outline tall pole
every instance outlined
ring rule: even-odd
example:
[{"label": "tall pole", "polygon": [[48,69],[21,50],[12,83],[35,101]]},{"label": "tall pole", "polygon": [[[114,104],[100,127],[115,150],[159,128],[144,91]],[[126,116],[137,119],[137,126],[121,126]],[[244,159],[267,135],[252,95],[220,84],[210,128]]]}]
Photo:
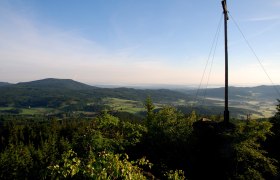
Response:
[{"label": "tall pole", "polygon": [[222,2],[224,17],[224,26],[225,44],[225,101],[224,118],[224,122],[228,124],[229,122],[229,118],[228,101],[228,47],[227,30],[227,22],[229,18],[228,17],[228,13],[226,0],[223,0]]}]

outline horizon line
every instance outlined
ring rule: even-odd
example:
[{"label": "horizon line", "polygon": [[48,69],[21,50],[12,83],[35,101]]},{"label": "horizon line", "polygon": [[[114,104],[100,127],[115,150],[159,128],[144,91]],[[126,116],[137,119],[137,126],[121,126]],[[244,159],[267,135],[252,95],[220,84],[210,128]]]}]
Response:
[{"label": "horizon line", "polygon": [[[0,82],[12,84],[22,83],[35,81],[49,79],[69,80],[71,80],[89,85],[93,86],[110,87],[149,87],[154,88],[159,87],[157,88],[164,87],[171,87],[176,88],[174,87],[180,88],[178,87],[198,88],[200,84],[192,83],[178,83],[174,84],[170,83],[127,83],[119,82],[121,83],[99,82],[86,82],[81,80],[77,80],[69,78],[44,78],[42,79],[38,79],[26,81],[15,81],[17,82],[0,81]],[[259,83],[258,83],[233,83],[228,85],[231,87],[247,87],[266,86],[279,86],[280,84]],[[220,83],[211,83],[213,84],[208,84],[207,87],[205,83],[200,85],[200,89],[209,88],[215,88],[224,87],[224,84]]]}]

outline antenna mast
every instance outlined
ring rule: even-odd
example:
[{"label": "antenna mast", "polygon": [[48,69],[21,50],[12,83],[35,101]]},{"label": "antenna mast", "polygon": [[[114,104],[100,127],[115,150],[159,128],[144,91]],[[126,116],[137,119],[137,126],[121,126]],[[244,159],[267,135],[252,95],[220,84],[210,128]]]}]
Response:
[{"label": "antenna mast", "polygon": [[227,5],[226,0],[224,0],[220,3],[222,3],[224,16],[224,22],[225,46],[225,102],[224,117],[224,121],[227,125],[229,122],[229,118],[228,101],[228,47],[227,30],[227,21],[229,20],[228,15]]}]

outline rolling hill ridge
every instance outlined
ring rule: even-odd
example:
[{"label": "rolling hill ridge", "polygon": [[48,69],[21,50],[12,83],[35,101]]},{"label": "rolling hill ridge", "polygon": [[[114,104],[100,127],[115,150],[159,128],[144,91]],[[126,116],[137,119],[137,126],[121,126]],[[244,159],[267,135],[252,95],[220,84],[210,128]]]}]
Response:
[{"label": "rolling hill ridge", "polygon": [[[80,102],[90,102],[97,101],[103,98],[116,98],[127,99],[132,100],[143,101],[149,96],[151,96],[155,102],[166,102],[175,101],[179,99],[189,99],[189,96],[183,93],[169,90],[165,89],[153,90],[144,90],[129,88],[99,88],[68,79],[57,79],[49,78],[46,79],[28,82],[14,84],[0,87],[0,106],[8,106],[12,105],[21,106],[45,106],[58,107],[65,102],[77,101]],[[50,102],[58,102],[54,104]]]},{"label": "rolling hill ridge", "polygon": [[[0,83],[0,107],[31,108],[29,107],[40,108],[51,108],[70,111],[89,109],[91,108],[89,106],[101,105],[102,107],[104,104],[121,109],[121,106],[128,104],[132,107],[139,108],[143,108],[143,103],[147,97],[151,97],[154,103],[156,103],[161,106],[168,104],[178,107],[182,112],[190,112],[192,104],[195,99],[196,90],[185,89],[181,90],[155,89],[138,89],[121,87],[123,88],[102,88],[89,85],[69,79],[62,79],[48,78],[45,79],[27,82],[23,82],[15,84],[4,83]],[[250,113],[265,117],[269,116],[274,112],[277,96],[275,89],[279,87],[267,86],[259,86],[255,87],[229,87],[230,99],[230,108],[234,115],[242,114],[242,116]],[[224,88],[213,88],[208,90],[201,89],[198,93],[198,98],[196,99],[195,110],[204,114],[221,114],[223,111],[223,102]]]}]

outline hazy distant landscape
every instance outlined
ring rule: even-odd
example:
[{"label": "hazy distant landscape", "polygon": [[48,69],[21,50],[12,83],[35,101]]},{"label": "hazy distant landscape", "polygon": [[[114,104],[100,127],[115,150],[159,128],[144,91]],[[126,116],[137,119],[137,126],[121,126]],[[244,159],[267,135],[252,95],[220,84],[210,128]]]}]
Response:
[{"label": "hazy distant landscape", "polygon": [[[125,112],[139,115],[143,114],[144,108],[143,103],[148,96],[156,103],[158,109],[166,105],[171,105],[176,107],[185,113],[189,113],[195,109],[199,114],[207,116],[213,114],[218,115],[223,113],[224,99],[224,88],[218,88],[200,89],[188,88],[168,87],[171,89],[156,89],[158,88],[147,89],[147,87],[129,88],[125,87],[113,88],[104,88],[92,86],[69,79],[50,79],[37,80],[29,82],[23,82],[15,84],[4,83],[0,83],[0,114],[39,114],[43,115],[52,114],[60,114],[67,113],[68,115],[77,113],[85,115],[92,115],[102,110],[107,109],[111,111]],[[255,118],[266,118],[270,117],[275,113],[275,109],[277,94],[274,86],[259,86],[255,87],[230,87],[229,92],[231,117],[244,119],[249,114]]]}]

